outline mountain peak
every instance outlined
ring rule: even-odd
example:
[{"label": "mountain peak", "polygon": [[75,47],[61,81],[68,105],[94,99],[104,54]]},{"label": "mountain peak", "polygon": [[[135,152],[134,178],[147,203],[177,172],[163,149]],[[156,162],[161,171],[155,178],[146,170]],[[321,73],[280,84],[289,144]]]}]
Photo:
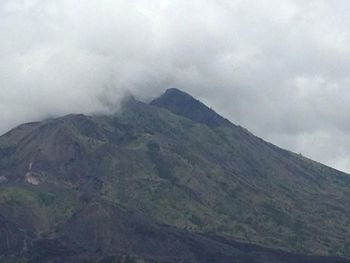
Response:
[{"label": "mountain peak", "polygon": [[152,105],[166,109],[177,115],[190,119],[195,122],[207,125],[210,127],[228,126],[232,124],[226,119],[221,116],[201,102],[185,92],[175,88],[171,88],[166,90],[164,94],[157,98],[152,101],[151,104]]},{"label": "mountain peak", "polygon": [[182,96],[183,98],[187,97],[188,98],[192,98],[193,100],[193,97],[187,93],[179,89],[175,88],[168,88],[164,93],[163,95],[172,96]]}]

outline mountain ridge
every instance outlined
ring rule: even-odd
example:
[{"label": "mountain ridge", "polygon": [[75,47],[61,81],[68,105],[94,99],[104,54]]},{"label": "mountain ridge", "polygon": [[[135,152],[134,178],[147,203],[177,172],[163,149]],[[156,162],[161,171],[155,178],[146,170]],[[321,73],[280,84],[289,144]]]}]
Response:
[{"label": "mountain ridge", "polygon": [[[213,234],[236,240],[299,253],[339,256],[350,256],[349,224],[350,204],[350,176],[270,144],[228,121],[189,95],[180,95],[186,97],[180,105],[191,104],[186,108],[197,107],[194,111],[178,111],[174,104],[179,98],[157,100],[148,104],[134,100],[124,103],[120,111],[111,116],[68,115],[60,118],[20,126],[0,137],[0,175],[8,181],[0,184],[0,215],[11,221],[24,222],[36,231],[45,232],[54,229],[56,224],[71,217],[79,203],[101,198],[134,209],[152,217],[158,222],[207,235]],[[58,191],[48,190],[55,186],[68,194],[65,198]],[[26,213],[29,221],[31,217],[39,218],[38,222],[25,221],[22,217]],[[17,212],[10,209],[13,203],[17,204]],[[209,112],[208,118],[202,116]],[[30,190],[24,190],[30,185]]]},{"label": "mountain ridge", "polygon": [[177,115],[183,116],[196,122],[208,125],[210,127],[229,126],[233,124],[230,121],[224,118],[198,100],[194,98],[190,95],[178,89],[174,88],[170,88],[165,91],[161,96],[151,101],[150,104],[155,106],[164,108],[168,110]]}]

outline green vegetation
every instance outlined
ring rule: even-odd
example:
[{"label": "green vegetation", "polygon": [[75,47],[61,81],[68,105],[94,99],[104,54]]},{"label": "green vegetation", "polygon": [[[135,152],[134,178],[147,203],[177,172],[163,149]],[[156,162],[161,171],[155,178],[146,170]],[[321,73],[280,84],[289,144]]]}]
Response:
[{"label": "green vegetation", "polygon": [[52,193],[46,190],[29,187],[9,186],[0,186],[0,214],[15,222],[20,226],[29,230],[40,233],[48,231],[57,224],[65,220],[71,216],[76,206],[76,201],[72,195],[68,191]]},{"label": "green vegetation", "polygon": [[[100,198],[146,213],[160,222],[200,232],[225,236],[238,240],[291,251],[324,255],[340,255],[350,257],[350,176],[274,146],[254,136],[243,128],[233,125],[210,113],[210,124],[206,125],[207,115],[200,111],[193,111],[189,117],[181,110],[181,117],[168,110],[166,103],[149,105],[132,100],[113,116],[92,116],[74,115],[18,128],[0,138],[0,174],[10,181],[0,187],[0,210],[1,214],[37,233],[49,231],[61,222],[67,220],[82,206]],[[30,173],[40,181],[39,186],[31,186],[24,180],[30,165]],[[84,196],[82,205],[77,196]]]}]

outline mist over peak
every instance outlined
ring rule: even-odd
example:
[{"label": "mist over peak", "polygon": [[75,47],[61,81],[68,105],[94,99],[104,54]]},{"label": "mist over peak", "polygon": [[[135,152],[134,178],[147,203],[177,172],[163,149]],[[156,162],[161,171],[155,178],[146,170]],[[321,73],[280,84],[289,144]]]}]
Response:
[{"label": "mist over peak", "polygon": [[129,92],[140,98],[148,99],[157,96],[169,87],[180,87],[234,122],[273,142],[343,170],[349,170],[350,141],[348,137],[350,126],[345,112],[350,111],[348,82],[350,37],[347,33],[350,24],[350,20],[346,12],[350,4],[346,1],[307,1],[288,0],[282,1],[270,0],[257,3],[253,1],[195,1],[145,0],[129,1],[93,0],[82,3],[77,0],[49,1],[39,0],[5,0],[0,3],[1,34],[0,39],[0,107],[1,117],[0,134],[21,123],[72,113],[107,113],[117,110],[125,93]]}]

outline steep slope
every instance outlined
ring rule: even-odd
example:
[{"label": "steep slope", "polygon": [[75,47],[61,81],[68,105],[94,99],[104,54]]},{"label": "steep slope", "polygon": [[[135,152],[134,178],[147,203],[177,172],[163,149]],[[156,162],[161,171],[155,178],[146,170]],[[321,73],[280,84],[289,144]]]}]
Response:
[{"label": "steep slope", "polygon": [[[119,203],[147,214],[161,222],[203,233],[220,235],[238,240],[296,252],[319,254],[350,256],[350,176],[290,152],[281,149],[258,138],[239,126],[235,126],[192,97],[178,90],[170,90],[150,105],[132,100],[125,104],[120,112],[112,116],[95,116],[71,115],[56,119],[23,125],[0,137],[0,176],[3,185],[28,185],[51,192],[50,187],[57,186],[88,200],[96,197]],[[41,224],[32,226],[33,231],[47,231],[54,229],[57,224],[69,218],[76,205],[71,198],[69,207],[60,207],[57,202],[57,211],[66,211],[63,218],[49,216],[39,200],[35,217],[45,219]],[[7,218],[14,218],[9,209],[6,197],[0,205],[0,212]],[[23,207],[29,207],[28,202],[24,201]]]},{"label": "steep slope", "polygon": [[199,101],[194,98],[188,94],[175,88],[167,89],[166,92],[158,98],[154,99],[150,104],[159,107],[165,108],[178,115],[184,116],[196,122],[200,123],[205,124],[211,127],[226,126],[232,125],[228,120],[219,115]]}]

